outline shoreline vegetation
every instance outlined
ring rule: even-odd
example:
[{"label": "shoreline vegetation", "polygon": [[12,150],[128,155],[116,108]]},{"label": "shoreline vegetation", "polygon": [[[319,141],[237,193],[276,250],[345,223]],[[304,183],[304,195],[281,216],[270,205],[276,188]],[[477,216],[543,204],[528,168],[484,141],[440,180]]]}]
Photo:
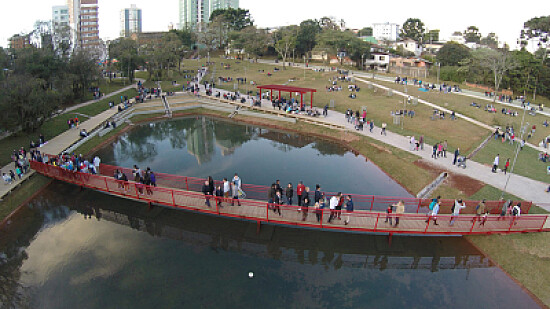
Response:
[{"label": "shoreline vegetation", "polygon": [[[489,257],[516,281],[535,296],[542,306],[550,306],[550,251],[546,245],[550,239],[549,233],[477,236],[464,237]],[[415,164],[420,158],[403,150],[397,149],[365,136],[349,132],[344,135],[339,131],[298,122],[290,131],[303,134],[308,134],[334,141],[371,161],[411,193],[418,192],[436,177],[437,173]],[[0,204],[7,212],[1,218],[10,213],[15,209],[24,205],[25,198],[47,185],[49,179],[36,174]],[[478,198],[499,199],[500,190],[485,184],[473,195],[469,195],[448,184],[443,184],[434,194],[452,198]],[[121,134],[131,129],[133,125],[125,123],[103,137],[96,136],[80,147],[74,152],[90,155],[99,148],[113,141]],[[251,119],[247,116],[237,115],[232,121],[267,127],[289,131],[285,125],[277,121],[258,118]],[[223,112],[203,109],[194,109],[185,112],[174,114],[174,117],[182,117],[200,115],[227,119],[227,113]],[[470,142],[458,139],[461,146],[470,149],[478,145],[485,133],[481,130],[476,130],[475,136],[471,136]],[[130,119],[134,124],[163,119],[163,114],[134,116]],[[388,101],[386,106],[393,110],[397,105],[381,93],[370,93],[367,99]],[[402,131],[397,127],[392,129],[390,124],[389,129],[401,134],[409,133],[411,129]],[[533,213],[545,213],[541,208],[533,207]],[[364,102],[356,101],[350,108],[357,108]],[[336,100],[344,99],[345,93],[336,94]],[[336,109],[342,111],[349,107],[340,104]],[[307,71],[308,80],[316,80]],[[327,82],[324,77],[319,79],[323,85]],[[438,136],[425,139],[437,141]],[[376,121],[386,116],[380,113]],[[374,106],[369,106],[369,112],[374,111]],[[428,129],[422,126],[415,129],[422,130]],[[434,134],[445,134],[445,132],[434,132]],[[372,90],[364,90],[361,95]],[[295,72],[290,74],[300,75]]]}]

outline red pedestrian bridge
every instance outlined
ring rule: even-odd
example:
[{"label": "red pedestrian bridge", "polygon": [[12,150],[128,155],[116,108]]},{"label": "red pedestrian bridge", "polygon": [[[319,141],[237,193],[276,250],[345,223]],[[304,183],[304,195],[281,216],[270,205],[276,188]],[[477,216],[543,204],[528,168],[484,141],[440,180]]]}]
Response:
[{"label": "red pedestrian bridge", "polygon": [[[504,201],[487,201],[486,205],[491,214],[484,220],[475,216],[475,208],[479,201],[465,201],[467,206],[455,220],[454,225],[450,224],[452,206],[455,200],[441,200],[440,213],[437,217],[437,226],[433,220],[428,220],[428,206],[431,200],[425,199],[389,197],[352,194],[356,211],[349,213],[343,210],[341,214],[341,220],[337,219],[327,223],[330,213],[329,209],[317,210],[310,206],[305,221],[302,221],[303,215],[298,206],[280,205],[281,215],[273,211],[274,205],[266,202],[268,186],[243,185],[243,189],[247,194],[247,198],[239,200],[241,206],[231,206],[232,199],[210,197],[210,208],[205,203],[205,196],[200,192],[205,179],[156,173],[157,187],[149,186],[131,181],[116,180],[112,176],[117,169],[131,176],[131,169],[101,164],[99,175],[70,171],[60,167],[32,161],[31,168],[43,175],[62,181],[83,187],[134,200],[168,207],[236,219],[256,221],[259,229],[262,223],[278,224],[290,227],[309,228],[333,231],[394,234],[429,235],[465,235],[507,233],[542,232],[550,230],[548,215],[528,215],[533,203],[522,201],[522,215],[515,217],[511,216],[499,217]],[[400,218],[398,227],[387,222],[388,215],[384,211],[389,205],[397,203],[400,199],[405,201],[405,213],[390,215],[394,225],[396,217]],[[318,222],[316,214],[321,214]],[[344,223],[349,217],[349,225]],[[324,192],[329,196],[335,193]]]}]

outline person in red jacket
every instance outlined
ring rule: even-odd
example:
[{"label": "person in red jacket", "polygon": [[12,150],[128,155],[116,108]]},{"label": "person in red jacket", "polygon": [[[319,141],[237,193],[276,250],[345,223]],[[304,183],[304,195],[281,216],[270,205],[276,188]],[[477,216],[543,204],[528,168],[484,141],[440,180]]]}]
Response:
[{"label": "person in red jacket", "polygon": [[298,200],[298,206],[302,206],[303,197],[302,197],[304,190],[305,192],[305,187],[302,181],[300,181],[296,189],[296,192]]}]

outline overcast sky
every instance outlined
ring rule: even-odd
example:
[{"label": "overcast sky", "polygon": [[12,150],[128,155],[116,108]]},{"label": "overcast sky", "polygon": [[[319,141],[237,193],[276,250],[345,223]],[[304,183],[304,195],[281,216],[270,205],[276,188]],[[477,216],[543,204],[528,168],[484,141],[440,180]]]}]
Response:
[{"label": "overcast sky", "polygon": [[[272,1],[256,0],[240,0],[240,6],[250,10],[257,26],[270,27],[298,24],[305,19],[316,19],[326,16],[333,16],[339,19],[344,19],[350,28],[364,28],[376,22],[391,22],[402,24],[410,17],[419,18],[423,21],[428,29],[441,29],[441,39],[448,36],[455,31],[462,31],[471,25],[476,25],[484,36],[490,32],[495,32],[500,40],[508,42],[510,46],[514,46],[525,21],[537,16],[550,14],[550,0],[526,0],[519,2],[512,2],[485,0],[444,1],[438,6],[436,1],[423,2],[397,0],[389,1],[375,1],[345,0],[335,1],[323,0],[307,1],[285,0]],[[143,10],[143,31],[167,31],[169,23],[178,24],[178,0],[99,0],[100,20],[100,36],[105,39],[117,38],[120,31],[120,10],[134,3]],[[35,20],[51,20],[51,6],[67,3],[63,0],[34,0],[20,1],[6,0],[9,4],[0,21],[0,45],[6,48],[8,38],[14,34],[31,31]]]}]

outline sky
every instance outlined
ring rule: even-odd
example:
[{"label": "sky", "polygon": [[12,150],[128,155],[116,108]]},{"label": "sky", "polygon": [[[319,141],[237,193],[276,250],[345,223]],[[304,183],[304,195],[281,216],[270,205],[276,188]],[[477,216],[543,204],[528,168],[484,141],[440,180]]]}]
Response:
[{"label": "sky", "polygon": [[[345,20],[348,27],[359,29],[380,22],[390,22],[402,24],[410,17],[421,19],[428,29],[441,29],[440,37],[444,39],[456,31],[463,31],[469,26],[473,25],[478,27],[483,36],[494,31],[501,41],[506,41],[511,47],[515,46],[524,22],[534,17],[550,14],[550,0],[524,0],[513,5],[505,5],[510,2],[491,0],[465,0],[457,2],[441,2],[446,5],[438,5],[435,1],[422,4],[410,0],[374,1],[350,0],[331,1],[327,0],[304,1],[288,0],[269,1],[261,0],[240,0],[240,7],[249,10],[257,26],[264,27],[272,27],[298,24],[305,19],[318,19],[324,16],[329,16]],[[99,0],[100,36],[104,39],[117,38],[120,31],[120,10],[135,3],[143,12],[143,31],[167,31],[169,23],[178,24],[178,0]],[[30,32],[36,20],[51,20],[51,6],[66,4],[66,0],[38,0],[16,1],[9,0],[9,11],[5,10],[0,22],[0,46],[8,47],[8,38],[14,34]]]}]

